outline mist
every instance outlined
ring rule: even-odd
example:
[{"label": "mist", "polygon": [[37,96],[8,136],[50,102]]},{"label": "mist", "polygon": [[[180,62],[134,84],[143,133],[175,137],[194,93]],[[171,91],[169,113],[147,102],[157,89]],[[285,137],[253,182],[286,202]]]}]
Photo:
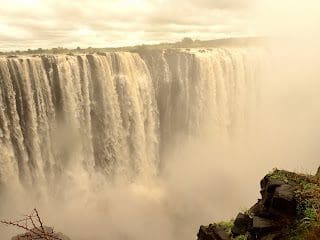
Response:
[{"label": "mist", "polygon": [[[258,81],[257,105],[245,131],[235,135],[231,139],[211,138],[203,135],[191,137],[182,134],[177,137],[179,144],[173,144],[166,152],[161,165],[161,169],[156,176],[138,178],[133,181],[117,177],[108,182],[99,173],[94,176],[75,170],[70,175],[60,179],[52,188],[46,189],[48,194],[22,189],[13,183],[6,195],[2,200],[0,216],[5,219],[27,213],[36,206],[47,224],[75,239],[81,240],[92,239],[163,239],[170,240],[195,239],[199,225],[232,218],[240,211],[252,205],[259,196],[259,180],[273,168],[277,168],[313,174],[319,165],[320,141],[319,123],[320,119],[320,64],[319,60],[320,48],[319,16],[320,4],[316,1],[251,1],[247,10],[253,25],[251,29],[259,35],[268,36],[265,50],[263,72]],[[17,233],[0,225],[0,236],[7,239]],[[207,128],[209,132],[214,126],[209,124]]]}]

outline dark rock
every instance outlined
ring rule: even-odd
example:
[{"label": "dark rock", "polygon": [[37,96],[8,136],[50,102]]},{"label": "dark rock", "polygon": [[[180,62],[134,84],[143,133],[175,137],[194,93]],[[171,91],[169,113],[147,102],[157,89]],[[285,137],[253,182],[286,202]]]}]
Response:
[{"label": "dark rock", "polygon": [[294,189],[291,185],[287,184],[285,184],[276,188],[274,195],[274,197],[281,198],[289,202],[293,201],[294,197]]},{"label": "dark rock", "polygon": [[281,180],[272,178],[270,176],[266,176],[261,182],[260,184],[261,186],[261,190],[260,192],[262,196],[262,201],[264,206],[268,208],[270,207],[272,200],[273,195],[277,187],[281,186],[281,185],[285,184],[285,182]]},{"label": "dark rock", "polygon": [[231,231],[234,236],[237,236],[245,234],[246,232],[252,228],[253,222],[252,218],[248,215],[247,214],[239,213],[236,218],[234,222],[234,224]]},{"label": "dark rock", "polygon": [[256,240],[257,239],[256,236],[249,232],[247,234],[247,240]]},{"label": "dark rock", "polygon": [[199,231],[197,235],[198,236],[198,240],[231,240],[230,236],[227,234],[224,228],[213,224],[208,225],[210,226],[201,226]]},{"label": "dark rock", "polygon": [[272,208],[290,215],[295,215],[296,213],[296,202],[294,198],[294,190],[295,190],[292,186],[288,184],[284,184],[276,188],[273,196],[272,203]]},{"label": "dark rock", "polygon": [[[297,206],[301,196],[295,191],[301,189],[301,183],[308,182],[312,184],[320,179],[312,176],[306,176],[284,171],[275,170],[273,173],[266,176],[260,181],[261,189],[260,193],[262,197],[256,204],[252,206],[247,214],[238,213],[231,231],[234,238],[241,235],[246,235],[248,240],[283,240],[290,236],[292,232],[291,230],[296,228],[297,223],[305,220],[297,212]],[[216,240],[225,239],[219,235],[217,229],[217,225],[210,225],[207,227],[203,227],[198,233],[199,240]],[[320,166],[316,175],[316,176],[320,177]],[[230,239],[228,235],[226,239]]]},{"label": "dark rock", "polygon": [[249,209],[250,214],[261,217],[266,218],[267,218],[271,217],[271,213],[269,211],[263,204],[263,203],[261,199],[259,199],[258,202]]},{"label": "dark rock", "polygon": [[[38,229],[34,228],[29,232],[22,234],[16,236],[11,238],[11,240],[28,240],[32,239],[43,240],[48,240],[45,238],[39,238],[37,234],[35,233],[40,233],[40,231]],[[61,233],[58,233],[54,232],[53,234],[53,228],[45,226],[44,225],[44,229],[46,233],[51,234],[52,234],[53,237],[49,238],[50,240],[56,238],[54,239],[65,240],[71,240],[70,238]]]},{"label": "dark rock", "polygon": [[267,175],[267,176],[264,177],[260,182],[261,190],[263,191],[268,189],[268,192],[272,192],[272,189],[274,189],[279,186],[285,184],[285,182],[279,179],[275,178],[273,178]]},{"label": "dark rock", "polygon": [[282,239],[282,234],[281,232],[277,232],[275,233],[271,233],[261,237],[260,240],[278,240]]},{"label": "dark rock", "polygon": [[254,210],[258,212],[257,216],[267,217],[271,217],[273,216],[278,217],[284,214],[292,216],[296,215],[296,203],[294,197],[294,184],[286,182],[282,180],[271,177],[268,175],[262,179],[260,184],[262,189],[261,190],[262,199],[260,204],[256,206]]},{"label": "dark rock", "polygon": [[274,229],[278,227],[280,226],[274,221],[270,219],[258,217],[256,216],[254,216],[253,219],[253,229]]}]

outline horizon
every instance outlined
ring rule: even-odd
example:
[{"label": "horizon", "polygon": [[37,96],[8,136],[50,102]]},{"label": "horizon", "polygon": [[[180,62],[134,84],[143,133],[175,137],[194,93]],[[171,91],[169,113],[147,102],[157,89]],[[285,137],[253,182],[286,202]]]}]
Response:
[{"label": "horizon", "polygon": [[[220,41],[227,41],[250,40],[255,40],[268,39],[268,36],[256,36],[252,35],[250,36],[229,37],[225,38],[203,39],[193,39],[189,37],[185,37],[177,41],[172,41],[152,43],[143,43],[139,44],[114,46],[115,47],[107,46],[100,47],[92,46],[85,47],[77,46],[69,47],[61,46],[57,46],[50,48],[37,48],[19,49],[15,49],[3,51],[0,51],[0,54],[6,55],[7,54],[14,54],[14,53],[18,54],[38,51],[42,52],[49,51],[56,49],[60,49],[69,51],[86,50],[115,50],[130,49],[134,49],[140,47],[150,47],[165,46],[167,45],[171,47],[174,46],[180,48],[176,45],[183,43],[184,40],[185,39],[189,39],[193,41],[190,43],[184,43],[186,45],[181,48],[186,47],[192,47],[190,48],[199,47],[215,47],[207,44],[213,44]],[[192,46],[196,43],[205,44],[202,46]],[[191,46],[186,46],[190,44]]]}]

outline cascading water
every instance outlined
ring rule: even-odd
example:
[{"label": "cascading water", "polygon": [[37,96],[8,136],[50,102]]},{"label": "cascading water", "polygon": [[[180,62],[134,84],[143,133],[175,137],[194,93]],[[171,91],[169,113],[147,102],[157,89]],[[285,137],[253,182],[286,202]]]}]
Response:
[{"label": "cascading water", "polygon": [[60,177],[80,170],[90,175],[98,172],[107,177],[120,176],[130,179],[137,177],[151,177],[156,175],[168,149],[178,146],[180,137],[210,137],[218,139],[227,139],[234,135],[241,134],[252,118],[258,94],[258,76],[263,64],[263,50],[255,48],[220,48],[222,49],[145,51],[140,53],[112,53],[69,56],[70,55],[5,57],[0,58],[0,184],[5,187],[9,182],[27,186],[48,185]]}]

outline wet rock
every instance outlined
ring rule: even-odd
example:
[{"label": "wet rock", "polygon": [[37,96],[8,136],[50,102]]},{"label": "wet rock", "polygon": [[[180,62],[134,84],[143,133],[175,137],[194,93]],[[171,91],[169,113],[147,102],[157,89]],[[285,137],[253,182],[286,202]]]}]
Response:
[{"label": "wet rock", "polygon": [[247,214],[239,213],[236,218],[234,222],[234,224],[231,231],[234,236],[237,236],[245,234],[246,232],[252,228],[253,222],[252,218],[248,215]]},{"label": "wet rock", "polygon": [[231,240],[230,236],[228,235],[223,227],[218,226],[214,224],[210,224],[209,226],[201,226],[199,231],[197,235],[198,236],[198,240]]}]

